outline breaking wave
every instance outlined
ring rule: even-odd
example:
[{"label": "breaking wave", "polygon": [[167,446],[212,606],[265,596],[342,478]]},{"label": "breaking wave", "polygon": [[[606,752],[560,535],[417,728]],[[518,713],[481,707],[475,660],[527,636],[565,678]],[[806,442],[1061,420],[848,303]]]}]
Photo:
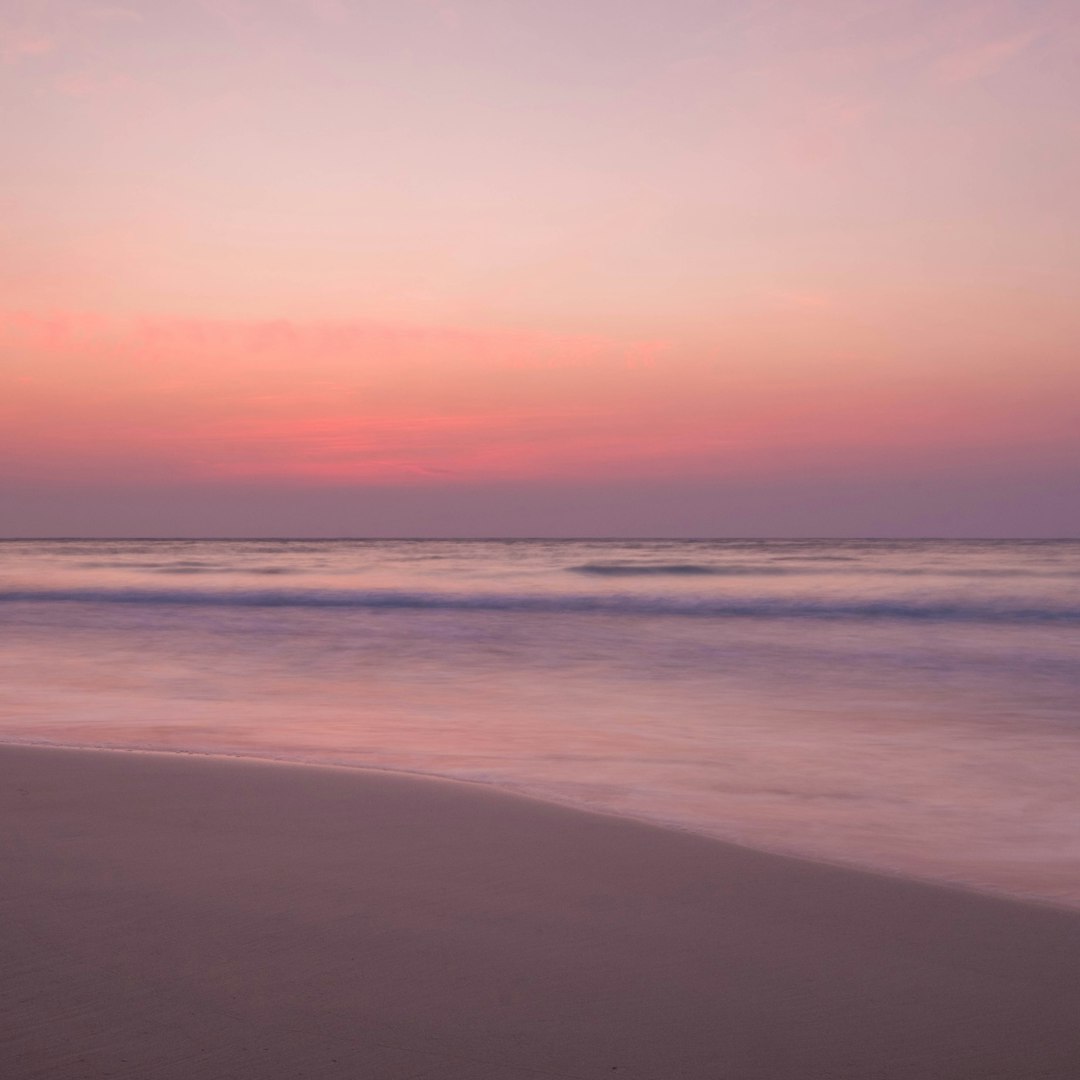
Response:
[{"label": "breaking wave", "polygon": [[664,564],[604,562],[594,562],[568,568],[573,572],[602,576],[632,576],[647,575],[670,576],[725,575],[771,573],[777,574],[790,573],[788,569],[772,568],[765,566],[741,566],[737,565],[719,566],[690,563]]},{"label": "breaking wave", "polygon": [[1080,575],[1075,569],[1047,570],[1026,568],[904,567],[874,566],[854,567],[776,565],[772,562],[715,564],[679,563],[674,564],[619,562],[593,562],[565,568],[573,573],[607,577],[672,576],[799,576],[813,575],[848,576],[861,572],[886,577],[928,577],[988,579],[1035,578],[1078,579]]},{"label": "breaking wave", "polygon": [[94,588],[48,589],[0,589],[0,603],[75,603],[262,608],[483,611],[563,614],[586,613],[651,616],[852,619],[891,619],[959,622],[1030,623],[1080,623],[1080,606],[1065,604],[1051,606],[1004,600],[892,598],[884,599],[823,599],[788,597],[709,597],[615,594],[440,592],[387,589],[357,590],[313,589],[190,589]]}]

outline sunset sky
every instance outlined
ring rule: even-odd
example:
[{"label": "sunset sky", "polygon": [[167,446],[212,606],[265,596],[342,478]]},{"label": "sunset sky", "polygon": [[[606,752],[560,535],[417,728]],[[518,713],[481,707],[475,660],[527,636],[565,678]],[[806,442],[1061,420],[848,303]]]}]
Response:
[{"label": "sunset sky", "polygon": [[0,8],[0,80],[5,142],[0,197],[0,535],[817,535],[1080,536],[1080,4],[1069,0],[8,0]]}]

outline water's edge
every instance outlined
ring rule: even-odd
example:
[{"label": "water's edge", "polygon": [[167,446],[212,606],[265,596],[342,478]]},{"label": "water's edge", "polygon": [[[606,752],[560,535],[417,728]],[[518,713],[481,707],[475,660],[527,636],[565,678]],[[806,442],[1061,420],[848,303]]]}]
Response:
[{"label": "water's edge", "polygon": [[974,896],[1048,909],[1080,917],[1080,901],[1009,890],[989,884],[951,877],[922,875],[896,867],[808,854],[794,849],[750,843],[686,823],[660,817],[601,808],[510,784],[412,769],[298,758],[281,755],[219,752],[177,747],[164,748],[141,745],[98,745],[79,743],[61,743],[0,737],[0,754],[5,747],[153,757],[159,756],[201,759],[224,762],[260,764],[290,768],[325,769],[360,774],[369,773],[481,788],[509,797],[570,810],[579,813],[624,821],[664,831],[693,835],[723,845],[802,863],[827,866],[893,881],[910,882]]}]

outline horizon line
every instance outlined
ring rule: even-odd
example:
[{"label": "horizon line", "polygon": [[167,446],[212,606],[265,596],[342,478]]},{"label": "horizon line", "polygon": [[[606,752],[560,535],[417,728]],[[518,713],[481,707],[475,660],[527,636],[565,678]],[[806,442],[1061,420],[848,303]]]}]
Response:
[{"label": "horizon line", "polygon": [[370,536],[348,535],[318,536],[256,535],[219,536],[119,535],[97,536],[68,535],[34,536],[0,536],[0,543],[39,542],[294,542],[321,543],[348,542],[708,542],[971,542],[987,543],[1008,542],[1078,542],[1080,536],[899,536],[877,535],[827,536],[813,535],[800,536],[740,535],[704,536],[585,536],[545,535],[511,536],[504,535],[462,536]]}]

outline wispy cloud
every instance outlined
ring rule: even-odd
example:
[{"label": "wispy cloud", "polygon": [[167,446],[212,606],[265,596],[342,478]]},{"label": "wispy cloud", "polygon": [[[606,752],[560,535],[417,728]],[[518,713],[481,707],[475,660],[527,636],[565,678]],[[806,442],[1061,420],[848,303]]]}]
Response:
[{"label": "wispy cloud", "polygon": [[278,7],[276,11],[271,6],[248,0],[196,0],[199,6],[246,40],[252,35],[276,37],[282,33],[279,23],[283,11],[292,10],[301,12],[320,23],[336,26],[347,23],[353,12],[346,0],[289,0],[287,8]]},{"label": "wispy cloud", "polygon": [[141,23],[145,21],[143,13],[133,8],[118,6],[103,6],[89,8],[87,14],[93,20],[106,23]]},{"label": "wispy cloud", "polygon": [[794,156],[807,163],[817,164],[835,157],[842,152],[848,141],[858,133],[873,110],[873,106],[869,101],[846,97],[836,97],[805,103],[797,121],[787,133]]},{"label": "wispy cloud", "polygon": [[456,6],[443,0],[435,0],[433,7],[436,16],[440,23],[444,26],[451,29],[455,29],[459,27],[461,22],[461,16],[460,9]]},{"label": "wispy cloud", "polygon": [[0,52],[7,59],[22,57],[40,56],[52,52],[55,48],[55,43],[51,38],[38,34],[22,36],[17,36],[0,44]]},{"label": "wispy cloud", "polygon": [[109,96],[129,90],[134,84],[130,77],[119,73],[76,72],[60,77],[55,84],[58,91],[63,95],[74,99],[87,100]]},{"label": "wispy cloud", "polygon": [[63,0],[0,0],[0,60],[10,62],[47,55],[59,50],[65,45],[72,14]]},{"label": "wispy cloud", "polygon": [[[644,423],[636,417],[635,380],[656,381],[653,373],[629,374],[654,355],[658,345],[593,336],[351,322],[319,324],[299,322],[108,318],[85,313],[0,313],[0,354],[16,357],[0,399],[0,458],[8,445],[39,446],[49,461],[56,460],[57,446],[91,445],[105,466],[140,456],[152,442],[171,475],[334,481],[397,482],[442,476],[446,479],[552,475],[616,470],[626,464],[699,458],[711,436],[660,407],[660,420]],[[65,459],[80,466],[72,449]]]},{"label": "wispy cloud", "polygon": [[940,58],[935,66],[935,73],[941,82],[953,84],[973,81],[993,75],[1004,67],[1014,57],[1028,49],[1041,36],[1038,31],[1030,30],[1022,33],[958,49]]},{"label": "wispy cloud", "polygon": [[226,357],[235,362],[245,358],[259,368],[270,362],[350,363],[364,359],[433,366],[466,360],[473,366],[494,369],[531,370],[581,369],[594,364],[616,369],[651,367],[669,348],[663,340],[609,337],[604,335],[543,333],[520,330],[384,323],[375,321],[299,322],[286,319],[260,320],[206,320],[169,318],[113,319],[87,312],[0,312],[0,347],[59,353],[105,348],[119,361],[175,359],[193,367],[206,357]]},{"label": "wispy cloud", "polygon": [[198,0],[199,6],[212,16],[228,26],[235,31],[244,32],[256,21],[258,14],[256,6],[246,0]]},{"label": "wispy cloud", "polygon": [[825,311],[836,306],[836,297],[832,294],[820,290],[810,289],[798,289],[796,290],[780,290],[773,294],[775,301],[785,307],[803,311]]},{"label": "wispy cloud", "polygon": [[296,0],[318,20],[332,24],[340,24],[347,21],[351,13],[345,0]]}]

